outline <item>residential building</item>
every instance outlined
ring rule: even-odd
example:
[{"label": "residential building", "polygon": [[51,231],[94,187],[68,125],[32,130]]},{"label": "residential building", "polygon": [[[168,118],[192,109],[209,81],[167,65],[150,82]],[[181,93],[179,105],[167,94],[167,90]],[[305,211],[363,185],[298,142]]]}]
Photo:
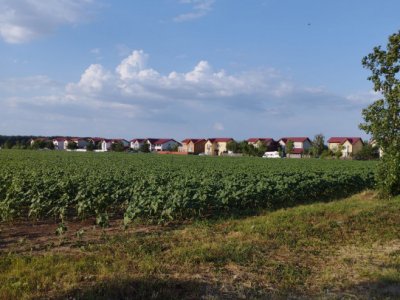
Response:
[{"label": "residential building", "polygon": [[[312,145],[312,144],[311,140],[307,137],[284,137],[279,140],[279,144],[286,155],[287,157],[294,158],[301,158],[304,154],[307,151],[311,149]],[[293,142],[293,148],[290,154],[287,153],[286,148],[287,144],[289,141]]]},{"label": "residential building", "polygon": [[205,150],[205,145],[207,141],[204,139],[198,139],[189,138],[182,140],[182,146],[180,149],[181,152],[186,152],[190,154],[199,154],[204,152]]},{"label": "residential building", "polygon": [[331,137],[328,141],[328,147],[332,152],[336,152],[340,147],[341,149],[343,158],[347,158],[352,156],[359,152],[362,148],[364,144],[361,138],[359,137]]},{"label": "residential building", "polygon": [[234,140],[231,138],[211,138],[207,140],[205,144],[205,151],[204,151],[206,155],[217,156],[227,152],[227,144]]},{"label": "residential building", "polygon": [[173,139],[169,138],[158,139],[154,138],[148,138],[146,140],[149,145],[150,152],[151,151],[169,151],[176,147],[180,147],[180,143]]},{"label": "residential building", "polygon": [[132,139],[130,142],[130,148],[134,150],[139,150],[142,145],[146,142],[146,139],[141,139],[135,138],[137,139]]},{"label": "residential building", "polygon": [[248,144],[252,144],[254,147],[258,147],[262,144],[265,144],[267,147],[271,145],[274,141],[272,138],[250,138],[246,140]]}]

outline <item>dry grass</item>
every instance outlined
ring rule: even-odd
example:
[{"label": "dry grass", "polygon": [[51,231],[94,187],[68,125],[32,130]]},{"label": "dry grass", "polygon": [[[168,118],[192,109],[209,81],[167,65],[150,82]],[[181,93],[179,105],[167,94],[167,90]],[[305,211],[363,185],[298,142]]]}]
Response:
[{"label": "dry grass", "polygon": [[[9,299],[49,298],[104,299],[181,299],[284,298],[288,297],[305,298],[398,298],[400,281],[400,198],[389,200],[377,200],[373,192],[367,192],[339,201],[300,206],[242,219],[203,221],[166,227],[136,225],[125,231],[120,228],[118,222],[105,232],[86,224],[86,229],[79,238],[70,232],[58,246],[39,235],[24,238],[30,242],[28,247],[19,245],[18,225],[5,230],[3,223],[0,237],[4,238],[5,232],[13,232],[15,237],[7,236],[7,242],[0,254],[0,298]],[[50,241],[54,238],[47,229],[43,231]],[[37,243],[42,243],[40,247],[31,247]]]}]

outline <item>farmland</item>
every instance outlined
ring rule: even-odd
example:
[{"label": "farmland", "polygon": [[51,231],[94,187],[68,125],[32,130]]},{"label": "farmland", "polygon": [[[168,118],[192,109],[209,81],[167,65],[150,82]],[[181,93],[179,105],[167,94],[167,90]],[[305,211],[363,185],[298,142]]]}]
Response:
[{"label": "farmland", "polygon": [[138,219],[154,222],[162,222],[248,213],[258,210],[292,206],[296,204],[344,197],[374,186],[374,176],[375,162],[341,161],[330,161],[310,159],[300,160],[268,160],[257,158],[186,157],[176,156],[105,153],[73,153],[42,151],[4,151],[0,151],[0,216],[3,221],[19,218],[44,219],[50,218],[58,220],[62,224],[67,219],[95,217],[98,225],[107,226],[110,219],[116,216],[123,217],[125,225]]}]

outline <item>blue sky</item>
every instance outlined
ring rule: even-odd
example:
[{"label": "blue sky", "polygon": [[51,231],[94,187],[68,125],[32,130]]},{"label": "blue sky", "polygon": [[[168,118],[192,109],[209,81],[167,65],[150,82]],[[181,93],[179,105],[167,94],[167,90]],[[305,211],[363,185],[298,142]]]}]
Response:
[{"label": "blue sky", "polygon": [[278,138],[284,136],[312,136],[321,132],[326,136],[367,136],[357,128],[361,120],[361,110],[378,97],[367,79],[369,72],[361,67],[361,59],[377,45],[385,45],[389,35],[399,30],[400,1],[344,0],[327,1],[315,0],[119,0],[0,0],[0,134],[67,135],[135,138],[133,137],[233,137],[239,139],[255,136]]}]

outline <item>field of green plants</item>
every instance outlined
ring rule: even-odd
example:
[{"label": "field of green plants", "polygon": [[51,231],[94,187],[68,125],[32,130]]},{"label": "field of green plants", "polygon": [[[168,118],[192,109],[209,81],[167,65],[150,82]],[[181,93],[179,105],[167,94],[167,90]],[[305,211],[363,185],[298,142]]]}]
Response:
[{"label": "field of green plants", "polygon": [[96,217],[97,224],[106,226],[110,217],[123,217],[126,224],[138,218],[158,222],[187,219],[199,217],[216,217],[259,209],[285,207],[300,203],[339,198],[374,186],[375,162],[345,161],[309,159],[280,159],[209,157],[114,153],[81,153],[41,151],[0,150],[0,220],[12,220],[18,218],[29,218],[38,219],[53,218],[61,222],[73,218]]}]

